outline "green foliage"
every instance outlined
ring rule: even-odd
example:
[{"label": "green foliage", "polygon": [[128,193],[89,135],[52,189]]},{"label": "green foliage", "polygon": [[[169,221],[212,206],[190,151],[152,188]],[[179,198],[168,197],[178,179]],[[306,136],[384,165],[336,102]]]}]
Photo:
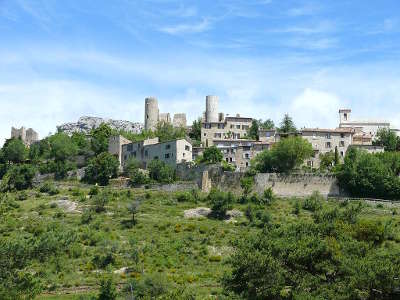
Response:
[{"label": "green foliage", "polygon": [[320,210],[322,208],[322,204],[323,198],[318,191],[314,191],[312,195],[306,198],[303,203],[302,206],[303,209],[313,212]]},{"label": "green foliage", "polygon": [[39,190],[41,193],[48,193],[50,195],[55,195],[59,193],[59,191],[55,186],[54,184],[48,181],[48,182],[43,183],[40,187]]},{"label": "green foliage", "polygon": [[252,163],[252,165],[256,171],[264,173],[267,172],[289,172],[298,167],[304,162],[304,160],[312,156],[313,152],[312,147],[310,143],[304,139],[296,136],[297,137],[289,137],[281,140],[273,146],[271,150],[266,150],[257,155]]},{"label": "green foliage", "polygon": [[222,161],[221,164],[223,171],[230,172],[234,172],[236,170],[235,166],[225,161]]},{"label": "green foliage", "polygon": [[97,300],[113,300],[117,299],[117,291],[114,283],[112,279],[112,277],[104,277],[103,279],[102,277],[100,284],[100,288],[99,293],[97,297]]},{"label": "green foliage", "polygon": [[293,133],[297,131],[296,127],[291,117],[287,114],[286,113],[280,124],[280,126],[278,130],[281,133]]},{"label": "green foliage", "polygon": [[399,167],[400,157],[396,154],[383,154],[377,155],[368,153],[351,147],[347,152],[344,163],[336,172],[340,186],[343,188],[353,196],[358,197],[364,197],[388,199],[400,199],[400,180],[397,174]]},{"label": "green foliage", "polygon": [[89,140],[84,133],[78,132],[74,132],[71,137],[71,140],[72,142],[75,146],[77,150],[77,154],[87,156],[91,155],[91,144]]},{"label": "green foliage", "polygon": [[1,183],[0,190],[4,192],[5,191],[22,190],[27,189],[32,187],[33,179],[36,173],[36,169],[32,166],[28,164],[21,165],[14,165],[10,167],[4,176]]},{"label": "green foliage", "polygon": [[2,150],[3,154],[3,158],[6,162],[13,163],[20,163],[24,162],[27,156],[27,151],[25,146],[21,139],[17,139],[13,138],[14,139],[8,139],[5,143]]},{"label": "green foliage", "polygon": [[85,171],[84,181],[93,184],[97,183],[101,185],[108,185],[110,179],[115,178],[118,174],[119,162],[114,156],[107,152],[103,152],[94,158],[91,159]]},{"label": "green foliage", "polygon": [[272,226],[256,235],[249,235],[239,240],[235,246],[236,250],[229,261],[233,270],[224,276],[223,285],[227,291],[232,291],[246,299],[390,299],[394,297],[394,293],[398,286],[397,280],[400,268],[399,248],[385,248],[376,243],[366,243],[363,238],[382,241],[382,228],[375,223],[366,225],[344,223],[339,212],[335,214],[329,213],[330,217],[319,223],[314,223],[307,221],[297,221],[293,223]]},{"label": "green foliage", "polygon": [[212,189],[208,195],[206,200],[210,203],[211,207],[212,214],[215,218],[222,219],[226,217],[226,214],[227,210],[231,209],[232,205],[235,201],[233,194],[230,192],[226,193],[216,189]]},{"label": "green foliage", "polygon": [[253,119],[250,128],[248,130],[247,136],[252,139],[257,140],[259,139],[259,122],[257,120]]},{"label": "green foliage", "polygon": [[94,210],[96,213],[100,213],[106,211],[106,206],[110,201],[112,198],[111,192],[108,190],[104,190],[92,197],[92,203]]},{"label": "green foliage", "polygon": [[124,168],[124,172],[127,176],[131,177],[133,172],[134,172],[141,167],[140,163],[136,158],[132,157],[130,157],[125,164]]},{"label": "green foliage", "polygon": [[[324,153],[319,154],[320,162],[320,169],[323,170],[331,170],[332,168],[335,164],[335,155],[336,153],[332,151],[331,151],[324,154]],[[336,148],[335,150],[337,151]]]},{"label": "green foliage", "polygon": [[53,135],[48,138],[50,145],[50,157],[54,158],[55,161],[62,161],[64,162],[70,159],[75,155],[76,155],[78,149],[77,147],[69,136],[63,133],[58,133]]},{"label": "green foliage", "polygon": [[400,141],[396,134],[393,130],[386,128],[382,128],[378,130],[376,140],[373,141],[373,144],[379,146],[383,146],[386,152],[387,151],[394,151],[399,150],[400,146]]},{"label": "green foliage", "polygon": [[197,141],[200,142],[201,140],[201,119],[199,118],[198,120],[194,120],[192,125],[191,130],[189,134],[189,136],[193,141]]},{"label": "green foliage", "polygon": [[157,124],[155,132],[155,136],[159,138],[160,142],[163,142],[178,139],[184,138],[186,135],[186,130],[184,127],[180,127],[176,128],[170,123],[162,121]]},{"label": "green foliage", "polygon": [[223,156],[220,150],[215,146],[213,146],[206,148],[203,153],[202,162],[212,164],[216,164],[221,162],[223,158]]},{"label": "green foliage", "polygon": [[240,185],[242,189],[243,193],[243,197],[247,198],[251,192],[252,189],[254,185],[254,177],[247,176],[240,178]]},{"label": "green foliage", "polygon": [[110,138],[113,132],[109,125],[108,125],[104,123],[97,128],[92,130],[91,133],[91,148],[93,152],[97,155],[108,151],[109,138]]},{"label": "green foliage", "polygon": [[259,125],[260,129],[269,130],[274,129],[275,127],[275,125],[273,121],[274,120],[268,119],[264,121],[260,120],[259,121]]},{"label": "green foliage", "polygon": [[130,172],[130,184],[133,186],[135,186],[149,183],[150,179],[145,173],[143,170],[138,169],[134,169],[134,170]]},{"label": "green foliage", "polygon": [[134,201],[130,203],[127,208],[132,217],[131,222],[132,222],[132,226],[136,225],[137,221],[135,217],[139,210],[140,202],[138,201]]},{"label": "green foliage", "polygon": [[263,191],[263,195],[261,199],[261,203],[259,204],[266,205],[270,205],[275,199],[276,198],[271,187],[268,188]]},{"label": "green foliage", "polygon": [[147,165],[147,169],[149,172],[149,177],[153,180],[164,183],[170,183],[174,181],[175,179],[175,171],[171,166],[160,160],[156,159],[154,159]]}]

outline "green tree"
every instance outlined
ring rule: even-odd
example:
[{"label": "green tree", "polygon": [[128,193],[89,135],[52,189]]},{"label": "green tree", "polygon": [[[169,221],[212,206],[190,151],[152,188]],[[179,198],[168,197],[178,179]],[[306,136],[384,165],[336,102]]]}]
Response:
[{"label": "green tree", "polygon": [[304,160],[312,156],[313,153],[312,146],[309,142],[304,139],[300,137],[289,137],[281,140],[273,146],[271,150],[266,150],[257,155],[252,163],[256,171],[261,172],[289,172],[298,167],[304,162]]},{"label": "green tree", "polygon": [[334,160],[334,165],[337,166],[338,166],[340,162],[338,150],[337,146],[335,147]]},{"label": "green tree", "polygon": [[191,130],[189,134],[189,136],[193,141],[197,141],[200,142],[201,140],[201,119],[199,118],[198,120],[194,120],[192,125]]},{"label": "green tree", "polygon": [[11,163],[19,163],[23,162],[26,158],[27,154],[27,151],[25,146],[21,139],[17,139],[13,138],[12,139],[8,139],[5,143],[3,147],[3,155],[6,162]]},{"label": "green tree", "polygon": [[117,291],[114,283],[111,277],[104,278],[103,277],[100,283],[100,289],[99,294],[97,298],[99,300],[113,300],[117,299]]},{"label": "green tree", "polygon": [[273,120],[269,119],[265,120],[267,121],[261,122],[260,127],[261,129],[270,130],[275,128],[275,124],[274,124]]},{"label": "green tree", "polygon": [[7,172],[4,176],[1,183],[1,190],[4,191],[22,190],[27,189],[32,187],[32,182],[34,177],[36,173],[36,169],[32,166],[28,164],[24,164],[22,165],[14,165],[9,168]]},{"label": "green tree", "polygon": [[88,139],[84,133],[80,132],[74,132],[71,136],[71,140],[74,145],[75,145],[77,149],[77,153],[80,155],[88,156],[91,154],[90,143],[89,139]]},{"label": "green tree", "polygon": [[247,134],[248,134],[248,137],[252,139],[257,140],[259,139],[259,121],[253,119],[250,127]]},{"label": "green tree", "polygon": [[335,163],[335,154],[333,151],[329,151],[331,152],[323,153],[319,154],[320,162],[320,169],[323,170],[331,170]]},{"label": "green tree", "polygon": [[227,210],[231,209],[234,201],[234,197],[232,193],[230,192],[226,193],[221,191],[217,189],[212,189],[208,195],[206,200],[210,203],[212,216],[221,219],[225,218]]},{"label": "green tree", "polygon": [[110,179],[117,177],[118,173],[119,163],[117,159],[114,156],[107,152],[104,152],[93,158],[90,160],[86,169],[85,174],[84,181],[93,184],[97,183],[101,185],[108,185]]},{"label": "green tree", "polygon": [[78,147],[74,144],[72,140],[69,136],[64,133],[58,133],[49,137],[50,151],[50,157],[54,159],[53,171],[54,171],[56,179],[62,179],[66,177],[69,170],[73,169],[73,165],[71,162],[76,154],[78,149]]},{"label": "green tree", "polygon": [[213,146],[206,148],[203,153],[202,162],[213,164],[216,164],[221,162],[223,158],[223,156],[220,150],[215,146]]},{"label": "green tree", "polygon": [[170,183],[174,181],[175,179],[175,170],[169,165],[162,161],[158,159],[154,159],[147,164],[147,169],[149,172],[149,177],[153,180],[160,182],[166,183]]},{"label": "green tree", "polygon": [[378,130],[377,134],[377,138],[373,143],[374,145],[383,146],[385,150],[386,151],[396,151],[398,147],[399,139],[398,139],[396,134],[394,131],[387,128],[382,128]]},{"label": "green tree", "polygon": [[286,113],[283,119],[280,124],[279,132],[282,133],[293,133],[297,131],[296,127],[291,117],[287,114]]},{"label": "green tree", "polygon": [[93,152],[97,155],[101,154],[100,153],[108,151],[109,138],[110,138],[113,132],[110,126],[104,123],[97,128],[92,130],[91,133],[91,147]]},{"label": "green tree", "polygon": [[155,137],[156,135],[159,139],[161,143],[166,141],[184,138],[186,135],[186,129],[183,127],[174,128],[172,124],[168,122],[162,121],[157,124],[155,132]]}]

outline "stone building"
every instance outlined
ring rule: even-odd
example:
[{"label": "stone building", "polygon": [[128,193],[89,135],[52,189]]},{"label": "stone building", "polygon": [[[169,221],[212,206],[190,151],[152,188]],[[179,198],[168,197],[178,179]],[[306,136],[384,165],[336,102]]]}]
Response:
[{"label": "stone building", "polygon": [[120,167],[122,164],[122,146],[128,144],[132,142],[120,135],[116,135],[118,136],[112,136],[109,138],[109,142],[108,151],[117,158],[120,164]]},{"label": "stone building", "polygon": [[39,140],[39,136],[38,133],[31,128],[27,129],[24,128],[26,127],[22,127],[19,129],[12,127],[11,130],[11,138],[19,138],[23,141],[26,146],[29,146]]},{"label": "stone building", "polygon": [[362,132],[371,136],[372,140],[375,139],[377,133],[379,129],[385,128],[390,129],[390,122],[382,120],[352,120],[351,115],[351,109],[339,109],[339,120],[340,118],[339,127],[342,128],[353,128],[358,130],[358,132]]},{"label": "stone building", "polygon": [[144,115],[145,130],[155,130],[159,122],[164,122],[171,123],[175,127],[187,127],[186,114],[184,113],[178,113],[174,114],[172,121],[170,113],[160,113],[159,111],[157,98],[153,97],[149,97],[145,99],[145,117]]},{"label": "stone building", "polygon": [[329,152],[335,152],[335,149],[337,149],[340,158],[343,159],[347,151],[348,147],[352,145],[353,140],[353,136],[356,131],[352,128],[321,129],[317,128],[306,128],[301,131],[302,137],[308,141],[312,146],[314,153],[313,157],[306,162],[308,167],[315,168],[319,168],[320,164],[320,155],[325,154]]},{"label": "stone building", "polygon": [[206,96],[206,110],[202,117],[201,140],[203,146],[208,147],[214,145],[214,140],[238,140],[245,137],[247,134],[247,132],[251,125],[253,118],[242,117],[238,114],[235,116],[226,116],[222,113],[218,113],[218,96]]},{"label": "stone building", "polygon": [[125,166],[126,162],[131,158],[137,159],[144,169],[150,161],[154,159],[158,159],[174,167],[179,163],[190,162],[192,161],[192,145],[189,139],[179,139],[160,143],[158,137],[137,142],[133,142],[122,145],[122,166]]}]

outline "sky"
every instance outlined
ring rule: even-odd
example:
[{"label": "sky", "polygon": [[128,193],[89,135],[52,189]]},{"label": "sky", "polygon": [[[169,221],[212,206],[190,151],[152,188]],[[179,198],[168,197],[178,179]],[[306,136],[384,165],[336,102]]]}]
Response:
[{"label": "sky", "polygon": [[0,144],[9,137],[11,126],[33,127],[43,137],[56,130],[56,126],[66,122],[76,122],[80,116],[93,116],[143,122],[145,96],[158,97],[160,112],[186,113],[190,122],[199,117],[205,109],[205,95],[219,95],[219,110],[227,114],[236,114],[265,119],[272,118],[278,125],[285,112],[292,116],[298,128],[306,127],[335,128],[338,124],[338,108],[352,108],[354,118],[387,120],[400,128],[400,2],[396,0],[338,0],[332,1],[284,0],[207,0],[195,1],[171,0],[115,1],[90,0],[0,0]]}]

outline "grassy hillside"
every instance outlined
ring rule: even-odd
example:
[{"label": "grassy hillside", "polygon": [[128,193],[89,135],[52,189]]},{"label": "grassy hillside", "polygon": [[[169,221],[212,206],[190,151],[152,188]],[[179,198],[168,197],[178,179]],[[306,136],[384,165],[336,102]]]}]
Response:
[{"label": "grassy hillside", "polygon": [[[32,240],[36,243],[34,256],[28,267],[30,272],[41,278],[44,291],[37,299],[86,299],[84,295],[96,294],[100,280],[107,274],[111,274],[121,293],[133,282],[146,290],[149,286],[161,290],[178,290],[180,294],[191,293],[199,299],[211,299],[222,294],[221,279],[224,273],[230,271],[230,265],[226,263],[233,250],[233,242],[238,238],[261,231],[260,226],[250,226],[246,215],[236,217],[230,221],[208,218],[184,219],[184,211],[192,208],[209,206],[204,195],[187,199],[176,194],[142,189],[111,189],[105,194],[100,190],[99,195],[89,195],[91,187],[72,182],[65,182],[58,188],[28,190],[24,192],[4,194],[0,203],[0,233],[5,239],[16,240]],[[312,220],[311,213],[295,203],[302,200],[290,199],[279,199],[264,208],[270,218],[269,222],[276,224],[285,224],[302,219]],[[396,209],[380,205],[363,205],[361,216],[371,219],[378,220],[384,224],[390,222],[392,230],[390,241],[398,248],[400,240],[400,216],[396,214]],[[128,207],[134,201],[139,201],[138,211],[135,217],[137,224],[132,224],[132,215]],[[248,204],[235,203],[233,207],[245,213]],[[326,208],[339,207],[337,202],[332,201],[324,203]],[[102,200],[106,202],[103,209]]]}]

